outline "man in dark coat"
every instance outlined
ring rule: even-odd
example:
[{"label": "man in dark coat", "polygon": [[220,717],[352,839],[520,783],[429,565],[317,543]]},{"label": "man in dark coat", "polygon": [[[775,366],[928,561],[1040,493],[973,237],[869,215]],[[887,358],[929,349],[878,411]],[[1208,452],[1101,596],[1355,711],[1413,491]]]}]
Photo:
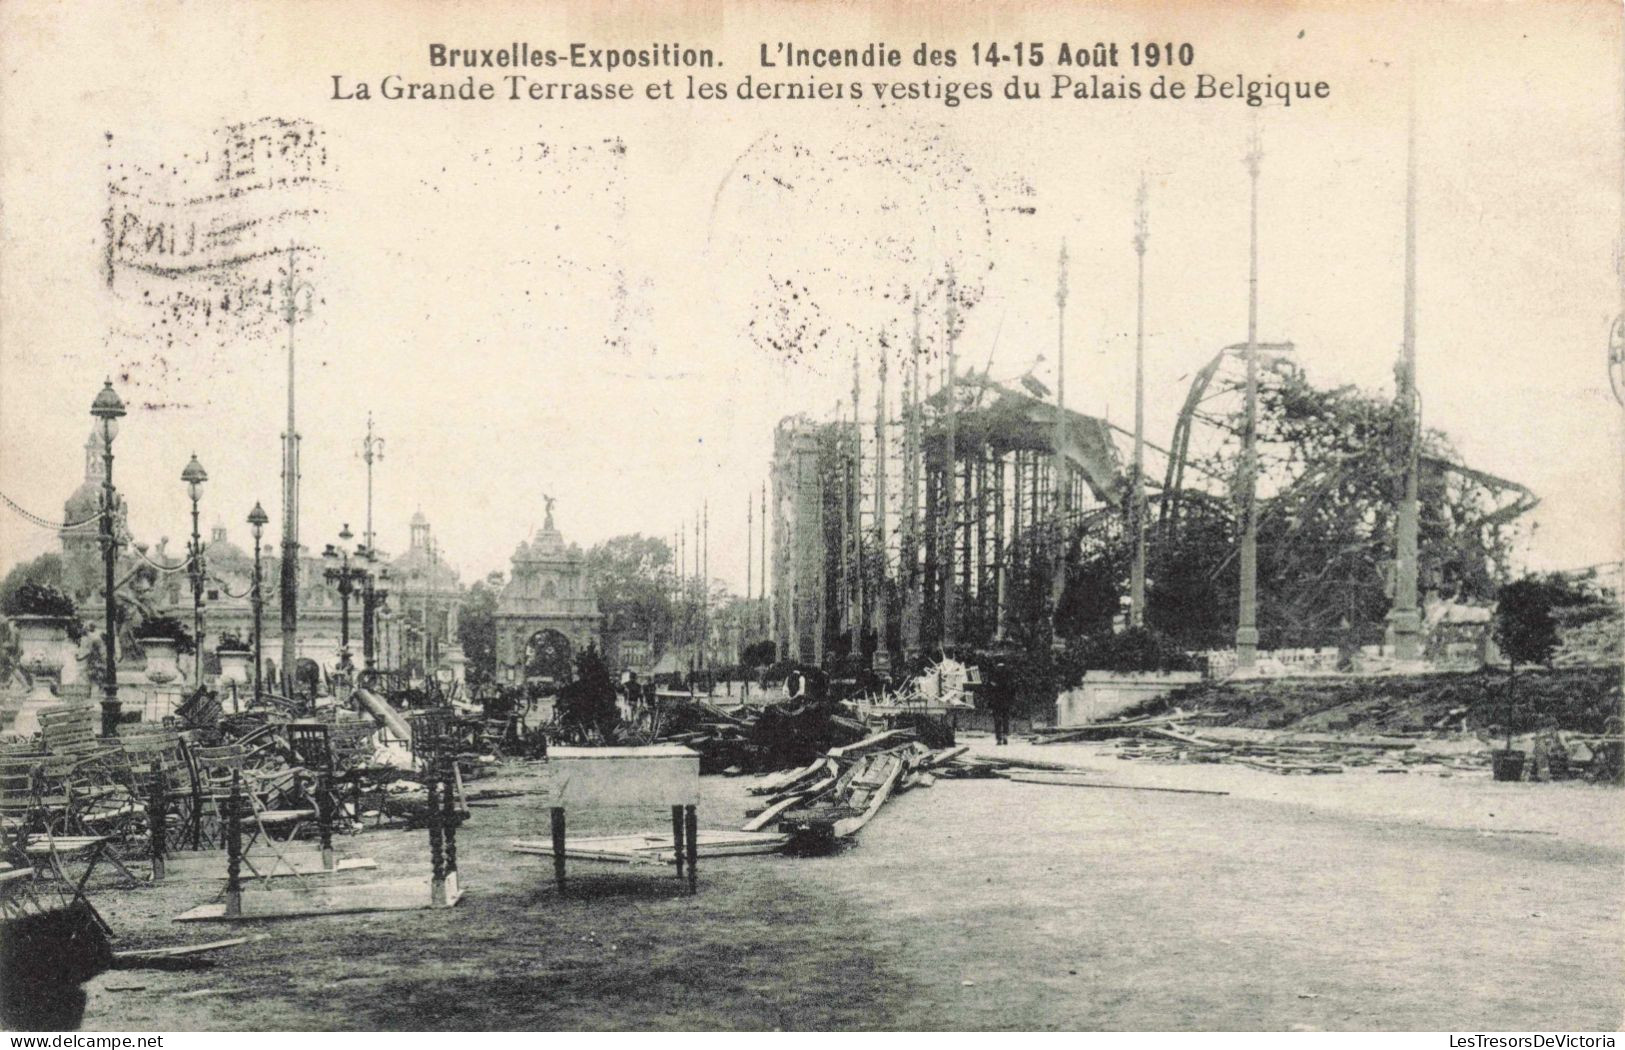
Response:
[{"label": "man in dark coat", "polygon": [[1005,657],[998,656],[989,671],[987,685],[988,706],[993,718],[996,744],[1003,745],[1008,743],[1011,713],[1014,703],[1014,684]]}]

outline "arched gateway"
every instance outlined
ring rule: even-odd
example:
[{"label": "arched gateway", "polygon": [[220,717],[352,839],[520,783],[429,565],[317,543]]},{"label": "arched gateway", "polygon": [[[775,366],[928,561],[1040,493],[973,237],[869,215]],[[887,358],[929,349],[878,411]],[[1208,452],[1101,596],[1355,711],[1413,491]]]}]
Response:
[{"label": "arched gateway", "polygon": [[559,682],[573,672],[573,655],[589,645],[600,645],[601,612],[585,576],[583,556],[577,547],[565,544],[555,526],[549,498],[545,524],[528,543],[522,541],[511,558],[511,575],[499,598],[495,617],[498,676],[508,684],[518,684],[529,678],[547,678]]}]

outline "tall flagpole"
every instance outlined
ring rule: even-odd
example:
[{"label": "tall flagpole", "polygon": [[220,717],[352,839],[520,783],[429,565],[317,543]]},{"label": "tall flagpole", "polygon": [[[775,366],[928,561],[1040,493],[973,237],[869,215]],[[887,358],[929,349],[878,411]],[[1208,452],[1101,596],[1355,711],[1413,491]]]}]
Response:
[{"label": "tall flagpole", "polygon": [[[1050,613],[1052,617],[1059,607],[1065,585],[1066,565],[1065,556],[1067,475],[1065,453],[1066,414],[1065,409],[1065,355],[1066,349],[1065,322],[1068,293],[1068,255],[1064,239],[1059,254],[1056,298],[1057,308],[1057,324],[1056,407],[1052,438],[1053,443],[1051,488],[1054,494],[1050,520],[1054,539],[1053,555],[1054,561],[1051,570]],[[1039,513],[1036,505],[1033,513]]]},{"label": "tall flagpole", "polygon": [[1137,257],[1137,316],[1135,362],[1135,394],[1132,509],[1131,513],[1134,541],[1134,550],[1131,577],[1130,627],[1144,626],[1146,598],[1147,524],[1144,470],[1144,345],[1145,313],[1145,256],[1148,239],[1148,192],[1146,180],[1142,172],[1137,198],[1136,232],[1133,241]]},{"label": "tall flagpole", "polygon": [[295,330],[302,313],[297,301],[301,292],[308,289],[310,285],[298,283],[296,278],[297,250],[290,248],[288,255],[286,318],[288,329],[287,367],[287,414],[283,455],[283,493],[282,554],[279,576],[282,693],[292,698],[296,682],[299,563],[300,552],[298,504],[299,482],[299,437],[296,426],[295,403]]},{"label": "tall flagpole", "polygon": [[761,488],[760,513],[760,528],[762,567],[760,585],[760,595],[762,622],[761,629],[771,638],[771,619],[767,602],[767,579],[770,562],[768,551],[767,483],[764,481]]},{"label": "tall flagpole", "polygon": [[1403,428],[1403,482],[1396,520],[1394,601],[1388,617],[1388,632],[1396,662],[1415,663],[1421,656],[1421,629],[1418,586],[1419,560],[1419,503],[1418,484],[1420,428],[1415,370],[1416,256],[1416,147],[1414,94],[1408,124],[1405,229],[1403,342],[1396,374],[1396,398],[1400,412],[1400,424]]},{"label": "tall flagpole", "polygon": [[1246,400],[1243,445],[1241,492],[1243,501],[1244,525],[1240,554],[1239,614],[1236,635],[1237,671],[1248,672],[1255,668],[1259,633],[1257,629],[1257,460],[1256,438],[1258,387],[1257,373],[1258,253],[1258,181],[1262,156],[1261,138],[1255,125],[1248,154],[1244,159],[1251,183],[1250,246],[1248,337],[1245,351],[1246,373]]},{"label": "tall flagpole", "polygon": [[886,640],[889,632],[888,611],[890,591],[886,584],[888,563],[887,512],[888,409],[887,404],[888,354],[883,342],[879,347],[878,383],[875,426],[875,524],[878,572],[874,599],[877,644],[875,656],[875,667],[889,671],[891,663]]},{"label": "tall flagpole", "polygon": [[944,387],[946,423],[945,430],[945,452],[943,466],[943,486],[946,496],[945,503],[946,543],[940,557],[942,589],[942,639],[946,646],[957,645],[958,629],[955,570],[958,528],[957,461],[956,323],[957,290],[955,271],[950,263],[946,277],[946,374]]}]

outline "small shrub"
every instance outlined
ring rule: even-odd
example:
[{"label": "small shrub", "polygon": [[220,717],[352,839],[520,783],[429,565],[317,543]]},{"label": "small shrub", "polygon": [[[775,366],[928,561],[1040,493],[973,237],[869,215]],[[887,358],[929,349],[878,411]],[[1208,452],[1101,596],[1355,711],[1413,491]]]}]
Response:
[{"label": "small shrub", "polygon": [[71,640],[78,642],[84,634],[84,627],[79,619],[77,607],[71,598],[54,586],[28,581],[6,596],[2,611],[7,617],[30,616],[56,617],[67,621],[67,631]]},{"label": "small shrub", "polygon": [[178,653],[185,654],[192,653],[195,647],[194,639],[183,623],[175,617],[166,614],[147,618],[136,631],[137,642],[146,639],[158,640],[163,639],[174,641]]}]

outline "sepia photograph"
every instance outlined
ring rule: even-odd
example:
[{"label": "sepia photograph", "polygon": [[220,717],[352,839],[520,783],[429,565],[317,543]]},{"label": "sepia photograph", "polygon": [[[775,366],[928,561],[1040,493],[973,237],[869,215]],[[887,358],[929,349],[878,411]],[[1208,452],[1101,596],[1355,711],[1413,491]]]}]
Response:
[{"label": "sepia photograph", "polygon": [[986,1032],[1409,1034],[1418,1046],[1612,1047],[1625,1014],[1625,18],[1619,0],[1025,3],[793,2],[0,0],[0,1026],[13,1046],[204,1047],[185,1033]]}]

